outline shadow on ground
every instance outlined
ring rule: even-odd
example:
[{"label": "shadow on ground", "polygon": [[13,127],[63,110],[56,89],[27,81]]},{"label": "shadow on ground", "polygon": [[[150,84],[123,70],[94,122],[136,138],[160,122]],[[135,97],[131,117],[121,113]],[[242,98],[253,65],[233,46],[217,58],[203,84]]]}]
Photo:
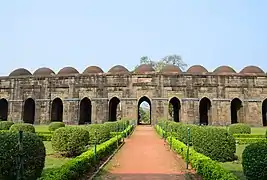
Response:
[{"label": "shadow on ground", "polygon": [[117,174],[102,170],[93,180],[202,180],[199,176],[199,175],[189,172],[186,172],[178,174],[150,174],[140,173],[134,174],[136,173],[117,173]]}]

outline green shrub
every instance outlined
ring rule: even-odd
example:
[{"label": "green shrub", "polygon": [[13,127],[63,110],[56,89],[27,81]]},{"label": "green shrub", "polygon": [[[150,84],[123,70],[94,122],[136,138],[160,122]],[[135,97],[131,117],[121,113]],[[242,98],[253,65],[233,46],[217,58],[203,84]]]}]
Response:
[{"label": "green shrub", "polygon": [[39,132],[35,133],[43,140],[41,141],[51,141],[52,137],[52,135],[53,133]]},{"label": "green shrub", "polygon": [[10,128],[10,131],[15,132],[21,131],[26,132],[28,132],[35,133],[35,129],[33,125],[28,123],[17,123],[13,124]]},{"label": "green shrub", "polygon": [[266,137],[267,139],[267,129],[265,135]]},{"label": "green shrub", "polygon": [[42,171],[44,167],[45,159],[45,147],[42,141],[36,134],[24,132],[22,138],[22,144],[23,150],[19,152],[18,141],[18,133],[12,132],[0,132],[0,159],[1,163],[0,164],[0,179],[5,180],[11,180],[16,179],[17,171],[17,159],[21,153],[22,159],[23,171],[22,173],[23,175],[21,179],[25,179],[34,180],[41,176]]},{"label": "green shrub", "polygon": [[265,138],[235,138],[235,139],[237,143],[237,144],[241,145],[242,144],[250,144],[260,142],[266,142],[267,144],[267,139]]},{"label": "green shrub", "polygon": [[267,179],[267,143],[265,142],[258,142],[260,143],[256,143],[248,145],[243,152],[242,157],[242,162],[243,170],[244,174],[248,180],[263,180]]},{"label": "green shrub", "polygon": [[63,127],[58,129],[53,133],[51,141],[52,147],[54,151],[59,153],[65,156],[72,157],[78,155],[83,152],[88,144],[89,140],[89,135],[87,131],[82,128],[78,127],[74,127],[68,126],[70,127]]},{"label": "green shrub", "polygon": [[[219,163],[204,155],[197,152],[192,148],[190,148],[189,153],[189,161],[194,169],[196,169],[197,173],[203,177],[203,179],[210,180],[238,180],[238,178],[227,170],[222,167]],[[167,138],[167,142],[172,145],[173,150],[177,153],[181,155],[184,159],[186,158],[187,150],[187,146],[182,142],[174,138],[168,137]],[[158,126],[156,126],[157,133],[158,132],[161,136],[162,130],[159,126]]]},{"label": "green shrub", "polygon": [[54,131],[59,128],[61,127],[65,127],[65,124],[62,122],[51,122],[48,127],[49,132],[50,131]]},{"label": "green shrub", "polygon": [[263,134],[234,134],[232,135],[236,138],[265,138],[265,135]]},{"label": "green shrub", "polygon": [[119,131],[119,126],[118,128],[119,124],[116,122],[106,122],[104,123],[111,133],[112,132],[117,132],[118,129]]},{"label": "green shrub", "polygon": [[107,125],[105,124],[91,124],[86,126],[85,125],[85,129],[89,132],[89,144],[94,144],[97,140],[97,144],[100,144],[108,140],[109,138],[110,140],[110,131]]},{"label": "green shrub", "polygon": [[230,125],[228,130],[230,134],[251,134],[251,127],[249,125],[241,123],[235,123],[237,124],[232,124]]},{"label": "green shrub", "polygon": [[10,128],[14,123],[11,121],[0,121],[0,130],[9,130]]},{"label": "green shrub", "polygon": [[105,142],[97,146],[96,156],[97,158],[95,162],[94,157],[94,150],[90,149],[79,156],[70,160],[59,168],[44,174],[45,175],[39,179],[42,180],[67,180],[78,179],[86,173],[91,170],[91,171],[94,170],[95,166],[98,165],[109,156],[117,149],[117,140],[121,143],[122,136],[118,136],[118,140],[117,137],[112,138]]}]

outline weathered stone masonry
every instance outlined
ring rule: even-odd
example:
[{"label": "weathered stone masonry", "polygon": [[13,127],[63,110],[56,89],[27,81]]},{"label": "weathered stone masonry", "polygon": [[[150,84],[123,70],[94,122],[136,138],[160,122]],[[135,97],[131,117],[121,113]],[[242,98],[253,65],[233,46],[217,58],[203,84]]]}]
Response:
[{"label": "weathered stone masonry", "polygon": [[[267,107],[267,76],[260,68],[253,66],[246,67],[241,72],[237,73],[231,68],[226,66],[221,66],[211,73],[203,67],[199,65],[190,67],[187,72],[183,72],[177,67],[171,65],[165,66],[160,73],[156,73],[153,68],[148,65],[141,65],[134,72],[130,72],[122,66],[118,65],[113,67],[106,74],[97,66],[89,66],[81,75],[76,69],[69,67],[63,68],[56,74],[51,70],[47,68],[41,68],[37,70],[32,74],[27,70],[21,68],[14,71],[7,77],[0,77],[0,118],[4,120],[7,119],[14,121],[23,121],[36,124],[47,124],[53,121],[62,121],[69,124],[98,123],[104,122],[110,120],[116,120],[117,117],[138,119],[138,109],[139,99],[151,102],[151,119],[153,125],[159,118],[167,118],[186,123],[217,125],[226,125],[238,122],[246,123],[256,126],[260,126],[267,125],[266,117]],[[173,105],[174,111],[172,118],[168,111],[169,102]]]}]

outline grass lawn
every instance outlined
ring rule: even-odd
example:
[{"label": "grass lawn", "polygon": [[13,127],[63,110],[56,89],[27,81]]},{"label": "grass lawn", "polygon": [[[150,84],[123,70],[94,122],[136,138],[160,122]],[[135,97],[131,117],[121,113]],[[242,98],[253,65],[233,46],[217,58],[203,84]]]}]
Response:
[{"label": "grass lawn", "polygon": [[252,127],[251,130],[251,134],[265,134],[267,129],[267,127]]}]

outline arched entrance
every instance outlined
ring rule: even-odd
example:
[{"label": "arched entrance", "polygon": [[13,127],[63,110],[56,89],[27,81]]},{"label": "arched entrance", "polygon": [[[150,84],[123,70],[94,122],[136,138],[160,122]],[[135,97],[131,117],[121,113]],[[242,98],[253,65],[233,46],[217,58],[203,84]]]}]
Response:
[{"label": "arched entrance", "polygon": [[117,118],[118,114],[117,110],[119,106],[118,106],[120,102],[120,100],[116,97],[112,97],[114,98],[110,99],[109,104],[109,121],[117,121]]},{"label": "arched entrance", "polygon": [[267,99],[265,99],[262,104],[262,118],[263,126],[267,126]]},{"label": "arched entrance", "polygon": [[8,116],[8,101],[6,99],[2,98],[1,100],[0,98],[0,120],[5,121],[7,120]]},{"label": "arched entrance", "polygon": [[174,97],[170,99],[169,104],[169,115],[172,117],[173,121],[178,122],[180,121],[180,113],[181,105],[179,99],[175,97]]},{"label": "arched entrance", "polygon": [[86,97],[82,99],[80,103],[80,111],[79,124],[91,124],[91,119],[92,109],[91,102],[89,98]]},{"label": "arched entrance", "polygon": [[27,98],[29,99],[26,99],[24,103],[23,114],[23,122],[26,123],[34,124],[35,118],[35,101],[31,98]]},{"label": "arched entrance", "polygon": [[63,103],[61,99],[59,98],[55,98],[52,102],[51,120],[51,122],[62,122],[63,120]]},{"label": "arched entrance", "polygon": [[200,125],[208,125],[209,123],[210,114],[211,106],[211,101],[207,98],[205,97],[201,99],[199,103],[199,121]]},{"label": "arched entrance", "polygon": [[138,102],[138,120],[137,124],[140,125],[151,125],[151,102],[149,98],[145,96],[144,96],[140,98]]},{"label": "arched entrance", "polygon": [[231,102],[231,124],[233,124],[241,122],[241,108],[243,107],[242,105],[242,101],[240,99],[236,98],[234,98]]}]

